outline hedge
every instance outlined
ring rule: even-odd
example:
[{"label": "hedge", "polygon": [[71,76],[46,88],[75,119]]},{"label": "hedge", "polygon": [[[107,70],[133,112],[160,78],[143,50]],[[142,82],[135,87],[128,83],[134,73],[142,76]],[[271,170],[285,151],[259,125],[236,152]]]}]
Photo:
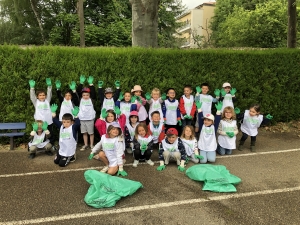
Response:
[{"label": "hedge", "polygon": [[[222,49],[200,50],[120,48],[89,48],[59,47],[48,46],[27,48],[23,49],[16,46],[0,46],[0,62],[1,66],[0,85],[0,106],[2,110],[0,117],[0,122],[13,122],[26,121],[29,134],[33,120],[34,108],[29,97],[29,87],[28,80],[33,78],[36,82],[36,88],[46,88],[45,77],[51,77],[53,85],[58,78],[61,82],[64,90],[72,80],[79,81],[80,74],[91,75],[95,77],[95,86],[100,79],[105,82],[104,86],[113,86],[115,80],[120,80],[122,91],[130,91],[135,84],[140,84],[145,92],[150,92],[155,86],[163,92],[170,87],[174,87],[177,92],[177,99],[182,95],[184,84],[190,84],[195,87],[203,82],[208,82],[210,86],[210,92],[213,96],[214,89],[221,88],[222,83],[229,81],[237,90],[237,101],[235,105],[243,110],[247,109],[253,103],[260,103],[263,112],[273,114],[275,122],[292,120],[300,118],[298,98],[300,83],[299,75],[300,61],[300,51],[295,49],[257,50],[230,50]],[[53,87],[52,103],[58,103],[55,92],[55,87]],[[96,107],[99,116],[100,107],[98,103]]]}]

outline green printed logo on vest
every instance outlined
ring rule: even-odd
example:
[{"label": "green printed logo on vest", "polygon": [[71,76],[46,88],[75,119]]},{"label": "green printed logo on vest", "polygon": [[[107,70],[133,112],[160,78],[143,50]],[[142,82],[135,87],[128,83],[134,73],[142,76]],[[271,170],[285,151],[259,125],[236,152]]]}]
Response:
[{"label": "green printed logo on vest", "polygon": [[140,145],[146,144],[147,146],[149,142],[144,140],[139,140]]},{"label": "green printed logo on vest", "polygon": [[130,106],[122,106],[121,109],[123,111],[130,112]]},{"label": "green printed logo on vest", "polygon": [[91,102],[89,101],[81,101],[81,104],[85,106],[91,105]]},{"label": "green printed logo on vest", "polygon": [[183,105],[186,107],[192,107],[193,102],[192,104],[192,102],[188,102]]},{"label": "green printed logo on vest", "polygon": [[253,118],[249,117],[244,120],[252,124],[258,124],[259,122],[259,120],[257,118]]},{"label": "green printed logo on vest", "polygon": [[103,145],[103,149],[106,150],[110,150],[114,149],[114,143],[104,143]]},{"label": "green printed logo on vest", "polygon": [[106,101],[105,104],[105,106],[111,107],[114,106],[114,102],[112,101]]},{"label": "green printed logo on vest", "polygon": [[229,96],[226,95],[224,98],[224,100],[231,101],[232,101],[232,96],[231,95]]},{"label": "green printed logo on vest", "polygon": [[161,105],[157,103],[155,104],[153,104],[152,107],[154,109],[160,109],[161,107]]},{"label": "green printed logo on vest", "polygon": [[49,109],[48,104],[44,103],[40,104],[39,104],[37,108],[43,110]]},{"label": "green printed logo on vest", "polygon": [[69,139],[71,136],[71,134],[67,132],[63,132],[65,133],[61,133],[60,136],[62,139]]},{"label": "green printed logo on vest", "polygon": [[168,151],[173,152],[176,150],[176,147],[174,146],[167,148]]},{"label": "green printed logo on vest", "polygon": [[211,101],[211,99],[209,98],[201,98],[201,102],[206,103],[210,103]]},{"label": "green printed logo on vest", "polygon": [[34,145],[39,144],[43,142],[43,138],[37,138],[31,143]]},{"label": "green printed logo on vest", "polygon": [[153,131],[153,136],[158,137],[159,136],[159,132],[157,131]]},{"label": "green printed logo on vest", "polygon": [[62,104],[62,106],[70,107],[71,106],[70,102],[63,101]]},{"label": "green printed logo on vest", "polygon": [[172,110],[173,111],[177,110],[177,106],[169,105],[168,107],[167,105],[167,110]]},{"label": "green printed logo on vest", "polygon": [[134,130],[133,132],[130,132],[130,136],[134,136],[135,134]]},{"label": "green printed logo on vest", "polygon": [[210,128],[205,128],[201,130],[206,134],[211,134],[209,135],[213,134],[214,130],[212,127],[208,127]]},{"label": "green printed logo on vest", "polygon": [[223,127],[223,131],[226,132],[234,132],[234,127]]}]

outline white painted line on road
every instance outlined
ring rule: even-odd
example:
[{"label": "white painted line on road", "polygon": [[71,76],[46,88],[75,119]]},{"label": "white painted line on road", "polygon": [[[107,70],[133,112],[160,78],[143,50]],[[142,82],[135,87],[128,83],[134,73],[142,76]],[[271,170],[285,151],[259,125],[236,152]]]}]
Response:
[{"label": "white painted line on road", "polygon": [[245,193],[238,193],[226,195],[222,195],[214,197],[210,197],[206,199],[194,199],[179,201],[171,202],[140,206],[124,208],[115,209],[107,210],[103,210],[95,212],[81,213],[71,214],[59,216],[41,218],[26,220],[14,221],[4,222],[0,222],[0,225],[4,225],[35,224],[49,222],[61,221],[66,220],[80,219],[84,218],[105,215],[109,215],[129,212],[145,210],[154,209],[164,208],[169,207],[189,204],[206,202],[227,200],[237,198],[242,198],[252,196],[265,195],[278,193],[282,193],[296,191],[300,191],[300,186],[296,187],[271,190],[260,191]]},{"label": "white painted line on road", "polygon": [[[0,178],[16,177],[21,176],[37,175],[44,174],[63,173],[68,172],[72,172],[89,170],[96,169],[94,170],[99,170],[103,168],[103,166],[99,167],[90,167],[74,169],[66,169],[50,171],[28,172],[30,173],[9,174],[6,174],[0,175]],[[245,154],[231,155],[217,156],[217,158],[226,158],[237,157],[252,156],[270,154],[274,154],[290,152],[300,151],[300,148],[296,148],[298,149],[292,149],[273,151],[263,152],[249,153]],[[125,166],[132,166],[132,163],[128,164],[123,165]],[[159,164],[159,161],[155,161],[153,162]],[[147,164],[145,163],[138,163],[141,164]]]}]

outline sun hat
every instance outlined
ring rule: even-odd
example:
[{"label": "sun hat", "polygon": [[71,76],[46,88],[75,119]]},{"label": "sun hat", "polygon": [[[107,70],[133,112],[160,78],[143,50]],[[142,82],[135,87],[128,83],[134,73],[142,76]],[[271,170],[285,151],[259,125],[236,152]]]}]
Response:
[{"label": "sun hat", "polygon": [[222,86],[223,88],[227,87],[231,87],[230,83],[226,82],[225,83],[224,82]]},{"label": "sun hat", "polygon": [[142,90],[140,85],[135,85],[133,89],[132,88],[131,93],[135,92],[136,91],[142,91],[140,92],[144,91]]}]

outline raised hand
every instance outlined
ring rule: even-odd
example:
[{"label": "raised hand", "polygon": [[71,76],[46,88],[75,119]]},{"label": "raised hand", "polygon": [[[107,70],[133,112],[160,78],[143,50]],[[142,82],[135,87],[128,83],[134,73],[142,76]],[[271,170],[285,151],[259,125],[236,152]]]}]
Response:
[{"label": "raised hand", "polygon": [[135,103],[135,102],[137,98],[136,96],[132,96],[131,99],[131,103]]},{"label": "raised hand", "polygon": [[89,85],[93,84],[94,79],[93,76],[89,76],[87,80]]},{"label": "raised hand", "polygon": [[98,87],[101,88],[102,88],[102,87],[104,83],[103,81],[98,81]]},{"label": "raised hand", "polygon": [[265,117],[270,120],[273,119],[273,116],[269,114]]},{"label": "raised hand", "polygon": [[233,88],[230,90],[230,94],[233,96],[234,96],[237,90],[235,89],[237,88]]},{"label": "raised hand", "polygon": [[151,98],[151,94],[147,92],[145,95],[146,100],[150,100]]},{"label": "raised hand", "polygon": [[118,80],[116,80],[115,83],[116,88],[119,88],[120,86],[120,81]]},{"label": "raised hand", "polygon": [[56,89],[60,89],[61,87],[61,82],[58,80],[55,81]]},{"label": "raised hand", "polygon": [[123,92],[120,92],[120,94],[118,100],[121,101],[125,98],[124,97]]},{"label": "raised hand", "polygon": [[54,103],[55,104],[52,104],[50,108],[52,113],[55,113],[58,107],[58,105]]},{"label": "raised hand", "polygon": [[221,94],[223,98],[226,94],[227,94],[225,90],[223,89],[221,89]]},{"label": "raised hand", "polygon": [[197,109],[201,109],[202,105],[202,102],[198,101],[195,102]]},{"label": "raised hand", "polygon": [[163,101],[166,100],[166,96],[167,98],[166,93],[163,93],[161,96],[161,98]]},{"label": "raised hand", "polygon": [[50,78],[46,78],[46,82],[47,86],[52,86],[52,83]]},{"label": "raised hand", "polygon": [[165,169],[167,167],[164,165],[160,165],[162,166],[158,166],[157,169],[159,171],[161,171]]},{"label": "raised hand", "polygon": [[35,81],[33,80],[29,80],[30,89],[31,88],[35,88]]},{"label": "raised hand", "polygon": [[219,97],[221,92],[219,89],[215,89],[214,93],[216,97]]},{"label": "raised hand", "polygon": [[75,106],[74,109],[71,110],[73,116],[76,117],[78,115],[79,111],[79,107],[77,106]]},{"label": "raised hand", "polygon": [[87,158],[90,160],[94,157],[94,153],[90,153],[89,157]]},{"label": "raised hand", "polygon": [[121,113],[121,111],[119,107],[117,106],[114,107],[114,112],[118,115],[122,114]]},{"label": "raised hand", "polygon": [[80,84],[84,84],[84,83],[86,79],[85,75],[80,75]]},{"label": "raised hand", "polygon": [[119,175],[123,176],[123,177],[128,175],[126,171],[122,170],[121,172],[119,169],[117,174],[119,177]]},{"label": "raised hand", "polygon": [[219,101],[219,103],[218,101],[216,105],[215,103],[215,106],[217,110],[217,111],[221,111],[223,104],[223,103]]},{"label": "raised hand", "polygon": [[101,116],[102,118],[106,118],[108,114],[107,113],[106,109],[104,107],[101,111]]},{"label": "raised hand", "polygon": [[45,120],[42,125],[42,130],[45,131],[48,129],[48,124]]},{"label": "raised hand", "polygon": [[76,90],[76,82],[74,81],[72,81],[70,85],[69,83],[69,86],[72,91]]},{"label": "raised hand", "polygon": [[32,125],[33,131],[37,132],[38,130],[38,124],[39,123],[36,122],[32,123]]},{"label": "raised hand", "polygon": [[237,107],[235,108],[234,109],[235,114],[240,114],[240,109]]},{"label": "raised hand", "polygon": [[196,92],[200,94],[202,91],[203,90],[199,87],[201,86],[197,86],[196,88]]}]

